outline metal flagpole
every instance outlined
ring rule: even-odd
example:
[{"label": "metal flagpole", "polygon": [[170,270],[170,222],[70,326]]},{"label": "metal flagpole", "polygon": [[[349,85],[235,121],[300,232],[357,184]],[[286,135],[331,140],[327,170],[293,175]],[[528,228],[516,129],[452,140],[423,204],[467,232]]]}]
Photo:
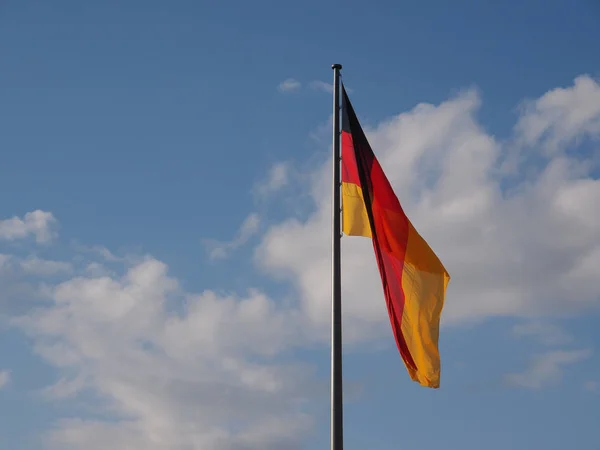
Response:
[{"label": "metal flagpole", "polygon": [[340,76],[341,64],[333,64],[334,76],[333,97],[333,156],[332,223],[332,304],[331,369],[331,450],[343,450],[343,421],[342,334],[341,293],[341,212],[340,195],[341,185],[340,176],[340,165],[341,160],[340,147]]}]

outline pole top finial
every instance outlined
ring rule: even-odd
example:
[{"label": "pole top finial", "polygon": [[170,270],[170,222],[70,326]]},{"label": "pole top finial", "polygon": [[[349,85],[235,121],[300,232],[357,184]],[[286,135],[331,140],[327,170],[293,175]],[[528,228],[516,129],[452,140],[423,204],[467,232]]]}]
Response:
[{"label": "pole top finial", "polygon": [[342,65],[340,64],[333,64],[332,67],[333,70],[340,70],[342,69]]}]

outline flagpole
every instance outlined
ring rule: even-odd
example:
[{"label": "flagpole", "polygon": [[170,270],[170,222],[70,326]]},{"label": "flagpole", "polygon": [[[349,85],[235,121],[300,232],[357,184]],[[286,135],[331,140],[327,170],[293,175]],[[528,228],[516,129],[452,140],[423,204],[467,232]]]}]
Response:
[{"label": "flagpole", "polygon": [[333,64],[334,75],[333,96],[333,178],[332,201],[332,305],[331,348],[331,450],[343,450],[343,409],[342,368],[342,324],[341,301],[341,216],[340,191],[341,186],[340,177],[340,164],[341,160],[340,147],[340,74],[342,64]]}]

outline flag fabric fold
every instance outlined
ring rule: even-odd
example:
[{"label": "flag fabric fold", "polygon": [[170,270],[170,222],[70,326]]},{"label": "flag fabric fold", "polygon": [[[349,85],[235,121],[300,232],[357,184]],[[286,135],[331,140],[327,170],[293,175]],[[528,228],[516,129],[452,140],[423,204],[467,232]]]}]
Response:
[{"label": "flag fabric fold", "polygon": [[438,388],[440,383],[439,326],[446,290],[450,277],[440,260],[416,230],[404,212],[391,186],[369,144],[353,109],[345,89],[342,84],[342,217],[343,231],[346,235],[368,237],[372,240],[393,333],[400,353],[411,378],[425,387]]}]

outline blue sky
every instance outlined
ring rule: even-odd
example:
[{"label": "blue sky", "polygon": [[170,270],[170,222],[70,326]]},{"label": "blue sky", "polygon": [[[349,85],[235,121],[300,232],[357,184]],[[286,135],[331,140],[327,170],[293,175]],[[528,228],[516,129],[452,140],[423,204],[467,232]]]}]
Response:
[{"label": "blue sky", "polygon": [[442,445],[471,449],[597,448],[600,382],[596,324],[600,295],[595,269],[600,262],[599,172],[600,92],[597,44],[600,40],[600,5],[591,0],[419,2],[201,2],[97,2],[8,0],[0,9],[0,448],[29,450],[95,448],[192,450],[315,449],[328,446],[329,161],[332,63],[342,63],[345,84],[373,147],[410,217],[452,273],[440,342],[443,370],[441,390],[431,391],[410,382],[391,337],[370,243],[359,238],[344,238],[345,421],[346,449],[435,449]]}]

